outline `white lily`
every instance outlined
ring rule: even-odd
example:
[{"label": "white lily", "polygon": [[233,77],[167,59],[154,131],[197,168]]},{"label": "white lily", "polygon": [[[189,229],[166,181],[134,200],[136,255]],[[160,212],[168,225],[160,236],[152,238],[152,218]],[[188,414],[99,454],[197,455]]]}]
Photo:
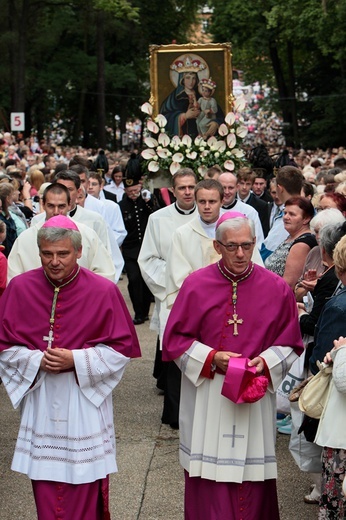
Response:
[{"label": "white lily", "polygon": [[147,127],[149,131],[155,134],[159,133],[160,130],[158,126],[154,121],[150,120],[147,123]]},{"label": "white lily", "polygon": [[227,125],[223,123],[219,126],[218,131],[219,135],[223,137],[227,135],[228,133],[228,129]]},{"label": "white lily", "polygon": [[240,149],[234,148],[233,151],[233,155],[237,158],[241,158],[245,156],[244,151]]},{"label": "white lily", "polygon": [[241,138],[243,138],[247,135],[248,131],[247,127],[245,126],[239,126],[236,130],[236,135]]},{"label": "white lily", "polygon": [[212,149],[213,149],[213,145],[214,147],[217,142],[217,139],[213,136],[211,136],[207,141],[208,146]]},{"label": "white lily", "polygon": [[196,146],[200,146],[204,144],[202,144],[203,142],[203,138],[201,136],[197,136],[194,141],[194,143]]},{"label": "white lily", "polygon": [[239,96],[234,102],[234,107],[235,111],[240,112],[244,111],[246,105],[246,101],[244,96]]},{"label": "white lily", "polygon": [[166,126],[167,124],[167,120],[165,116],[161,114],[157,114],[159,115],[155,118],[155,120],[159,126],[160,127],[162,128]]},{"label": "white lily", "polygon": [[215,146],[215,148],[218,152],[222,153],[224,152],[226,148],[226,144],[225,141],[221,140],[219,142],[218,140]]},{"label": "white lily", "polygon": [[207,168],[205,166],[201,166],[199,167],[198,168],[198,172],[201,176],[205,177],[204,176],[207,171]]},{"label": "white lily", "polygon": [[152,106],[148,101],[141,106],[141,110],[142,112],[147,114],[151,116],[153,112],[153,108]]},{"label": "white lily", "polygon": [[236,144],[236,137],[234,133],[229,133],[231,134],[227,135],[226,141],[229,148],[234,148],[234,147]]},{"label": "white lily", "polygon": [[234,124],[235,120],[235,114],[233,112],[230,112],[226,115],[225,119],[225,123],[226,121],[227,125],[232,126]]},{"label": "white lily", "polygon": [[180,168],[181,168],[180,163],[176,162],[172,162],[170,166],[170,171],[173,176]]},{"label": "white lily", "polygon": [[156,153],[154,149],[150,148],[146,149],[145,149],[141,152],[141,156],[146,160],[148,160],[153,159]]},{"label": "white lily", "polygon": [[235,169],[235,165],[233,161],[231,160],[226,160],[224,164],[224,168],[229,171],[233,171]]},{"label": "white lily", "polygon": [[158,143],[165,147],[166,147],[170,144],[170,140],[169,136],[165,133],[161,133],[158,138]]},{"label": "white lily", "polygon": [[182,142],[185,146],[190,148],[192,144],[192,141],[191,137],[187,134],[185,134],[182,138]]},{"label": "white lily", "polygon": [[169,153],[168,149],[162,148],[164,149],[158,150],[157,149],[157,154],[160,158],[165,159],[169,157]]},{"label": "white lily", "polygon": [[181,153],[177,153],[175,154],[174,154],[172,158],[173,162],[179,163],[183,161],[184,159],[184,155]]},{"label": "white lily", "polygon": [[179,146],[181,142],[180,138],[178,138],[180,137],[176,135],[172,138],[171,143],[171,145],[174,146]]},{"label": "white lily", "polygon": [[191,151],[193,152],[187,152],[186,155],[187,158],[194,160],[197,158],[197,152],[195,151]]},{"label": "white lily", "polygon": [[156,161],[151,161],[148,165],[148,170],[152,172],[157,172],[160,168],[160,166],[158,162]]},{"label": "white lily", "polygon": [[144,140],[145,144],[150,148],[156,148],[158,145],[158,141],[155,139],[150,137],[146,137]]}]

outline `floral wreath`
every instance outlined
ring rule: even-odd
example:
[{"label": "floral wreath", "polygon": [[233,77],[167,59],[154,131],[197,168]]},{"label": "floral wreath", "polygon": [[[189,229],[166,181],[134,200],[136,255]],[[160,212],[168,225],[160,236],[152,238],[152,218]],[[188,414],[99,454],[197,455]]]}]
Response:
[{"label": "floral wreath", "polygon": [[202,179],[208,168],[218,165],[224,170],[231,172],[244,164],[245,153],[241,148],[242,141],[246,136],[248,131],[241,113],[245,108],[246,103],[244,97],[240,96],[233,101],[232,111],[225,116],[225,122],[219,126],[217,135],[204,139],[200,135],[193,139],[187,134],[180,137],[176,135],[171,136],[166,132],[167,118],[161,114],[152,119],[153,107],[148,101],[142,105],[141,109],[148,117],[146,122],[144,143],[147,147],[140,153],[143,159],[142,166],[146,174],[162,170],[169,171],[173,175],[182,167],[191,167]]}]

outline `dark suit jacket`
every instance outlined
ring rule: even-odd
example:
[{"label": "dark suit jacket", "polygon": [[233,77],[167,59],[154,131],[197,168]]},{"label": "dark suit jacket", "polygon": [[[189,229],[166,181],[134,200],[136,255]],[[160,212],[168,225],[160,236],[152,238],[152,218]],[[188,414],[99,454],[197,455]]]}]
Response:
[{"label": "dark suit jacket", "polygon": [[263,194],[259,197],[256,197],[268,203],[269,202],[273,202],[273,199],[270,194],[268,190],[264,190]]},{"label": "dark suit jacket", "polygon": [[265,202],[252,193],[251,193],[249,198],[246,203],[250,205],[256,209],[259,215],[263,231],[265,237],[269,234],[269,221],[270,211],[269,204]]},{"label": "dark suit jacket", "polygon": [[103,190],[103,193],[106,199],[111,200],[114,202],[117,202],[117,198],[115,194],[112,193],[107,190]]}]

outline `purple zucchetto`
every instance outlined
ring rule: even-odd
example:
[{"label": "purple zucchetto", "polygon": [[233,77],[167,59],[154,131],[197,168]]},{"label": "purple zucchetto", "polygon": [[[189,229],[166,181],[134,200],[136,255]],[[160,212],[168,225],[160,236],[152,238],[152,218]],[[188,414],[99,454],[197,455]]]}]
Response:
[{"label": "purple zucchetto", "polygon": [[247,219],[247,216],[239,212],[235,211],[228,211],[221,215],[216,224],[216,229],[225,221],[230,219],[239,218],[243,218]]},{"label": "purple zucchetto", "polygon": [[76,230],[74,231],[79,231],[78,227],[72,219],[62,215],[52,217],[46,221],[45,222],[42,227],[44,228],[53,227],[67,229]]}]

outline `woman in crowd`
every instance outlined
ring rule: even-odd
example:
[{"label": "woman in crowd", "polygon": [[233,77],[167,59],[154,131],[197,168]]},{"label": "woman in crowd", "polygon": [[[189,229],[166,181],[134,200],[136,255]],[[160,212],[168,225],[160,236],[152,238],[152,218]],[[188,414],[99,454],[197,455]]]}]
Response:
[{"label": "woman in crowd", "polygon": [[[336,245],[333,255],[336,273],[342,284],[342,289],[325,305],[324,310],[319,320],[316,341],[319,348],[319,358],[325,355],[325,362],[333,362],[333,373],[328,399],[320,420],[315,442],[323,447],[322,466],[322,487],[319,508],[319,519],[344,519],[346,514],[346,499],[342,492],[342,486],[346,471],[346,441],[345,428],[346,406],[346,322],[345,318],[346,312],[346,235]],[[311,368],[315,374],[316,369],[310,361]]]},{"label": "woman in crowd", "polygon": [[314,209],[310,201],[302,197],[292,197],[286,201],[283,220],[285,229],[289,234],[288,238],[265,260],[265,267],[270,270],[283,277],[293,290],[301,274],[308,254],[311,249],[317,245],[316,237],[310,231],[310,222],[314,215]]},{"label": "woman in crowd", "polygon": [[116,195],[118,204],[121,201],[124,195],[125,191],[123,180],[123,170],[121,166],[115,166],[112,171],[111,176],[112,181],[104,186],[104,190],[108,191]]},{"label": "woman in crowd", "polygon": [[0,220],[6,224],[6,237],[3,243],[4,249],[3,253],[7,258],[12,248],[13,244],[17,237],[17,232],[15,223],[10,213],[9,209],[13,202],[13,198],[14,188],[10,183],[0,183],[0,198],[2,207],[2,211],[0,213]]},{"label": "woman in crowd", "polygon": [[7,259],[3,253],[4,249],[3,242],[6,238],[6,224],[2,221],[0,221],[0,297],[1,297],[7,285]]},{"label": "woman in crowd", "polygon": [[[341,312],[338,306],[339,300],[333,296],[325,306],[322,313],[319,318],[315,328],[314,339],[314,347],[309,362],[309,366],[312,374],[316,374],[318,372],[317,361],[323,361],[325,354],[333,348],[333,340],[343,334],[343,330],[346,336],[346,322],[345,315],[343,315],[342,322],[338,323],[341,318]],[[333,258],[335,266],[335,272],[339,280],[344,283],[340,276],[340,270],[336,261],[336,256],[340,244],[346,234],[346,222],[336,228],[333,232],[338,233],[341,239],[337,244],[333,253]],[[345,287],[340,291],[339,284],[335,291],[336,295],[345,291]]]},{"label": "woman in crowd", "polygon": [[332,192],[321,193],[319,200],[318,206],[318,210],[322,210],[330,208],[336,208],[340,210],[346,218],[346,197],[340,193]]},{"label": "woman in crowd", "polygon": [[302,334],[314,335],[316,325],[319,317],[326,303],[332,296],[338,284],[338,279],[335,272],[335,267],[333,257],[333,252],[336,245],[346,232],[346,225],[327,225],[322,228],[320,232],[319,245],[321,251],[322,259],[326,269],[322,275],[317,281],[313,294],[314,303],[311,312],[307,313],[303,303],[297,303],[300,320],[300,326]]},{"label": "woman in crowd", "polygon": [[30,170],[29,175],[29,179],[28,179],[31,185],[30,195],[32,198],[36,196],[37,196],[39,189],[44,182],[45,182],[45,178],[43,172],[37,169],[33,169],[35,170]]},{"label": "woman in crowd", "polygon": [[[320,246],[316,246],[308,253],[302,273],[295,287],[295,294],[297,302],[302,302],[304,297],[309,291],[313,293],[318,279],[325,271],[326,267],[322,259],[321,250]],[[330,208],[319,212],[314,216],[310,223],[311,232],[315,234],[317,242],[319,242],[319,233],[324,226],[342,224],[345,220],[345,218],[339,210],[335,208]]]}]

